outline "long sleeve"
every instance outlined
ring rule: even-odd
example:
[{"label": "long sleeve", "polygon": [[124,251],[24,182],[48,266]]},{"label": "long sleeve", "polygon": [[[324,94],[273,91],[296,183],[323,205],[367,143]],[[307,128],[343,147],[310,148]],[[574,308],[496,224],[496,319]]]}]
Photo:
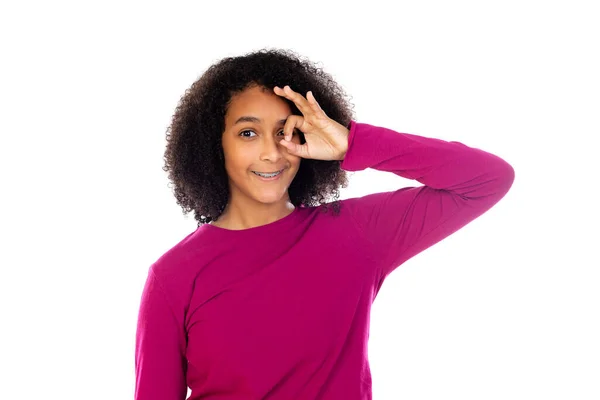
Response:
[{"label": "long sleeve", "polygon": [[395,191],[377,193],[346,201],[351,215],[373,251],[383,278],[407,260],[450,235],[491,208],[508,192],[514,180],[514,168],[499,157],[479,149],[469,147],[459,142],[424,137],[412,134],[397,132],[390,129],[351,121],[348,150],[341,166],[346,171],[356,171],[368,168],[391,172],[404,178],[418,180],[423,186],[401,188]]},{"label": "long sleeve", "polygon": [[185,335],[183,326],[179,326],[172,309],[169,305],[154,271],[150,268],[142,295],[137,325],[135,355],[135,372],[136,376],[135,393],[135,400],[185,400],[187,393],[187,387],[185,377],[187,362],[185,355]]}]

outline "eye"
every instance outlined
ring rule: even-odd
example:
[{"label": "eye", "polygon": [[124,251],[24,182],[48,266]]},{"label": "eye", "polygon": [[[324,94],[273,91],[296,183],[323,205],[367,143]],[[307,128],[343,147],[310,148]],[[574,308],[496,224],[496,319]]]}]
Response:
[{"label": "eye", "polygon": [[[297,135],[297,132],[295,128],[292,133],[292,135]],[[281,132],[280,130],[280,133],[284,133],[283,129]]]},{"label": "eye", "polygon": [[241,132],[240,132],[239,136],[248,137],[250,136],[244,136],[244,133],[249,132],[255,133],[253,132],[255,131],[249,130],[245,130]]},{"label": "eye", "polygon": [[[254,131],[250,130],[244,130],[240,132],[239,136],[245,137],[248,138],[252,136],[243,135],[248,132],[255,133]],[[293,135],[295,135],[297,134],[296,130],[294,130],[293,133]],[[284,132],[282,129],[279,133],[279,134],[283,134]]]}]

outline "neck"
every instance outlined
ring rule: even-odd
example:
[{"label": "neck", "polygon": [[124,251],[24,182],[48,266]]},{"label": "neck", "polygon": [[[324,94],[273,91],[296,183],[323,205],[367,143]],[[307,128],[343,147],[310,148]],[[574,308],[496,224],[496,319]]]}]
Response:
[{"label": "neck", "polygon": [[218,219],[213,225],[220,227],[224,227],[228,229],[237,230],[247,229],[268,224],[285,217],[294,211],[295,207],[287,198],[282,201],[275,204],[256,203],[252,205],[245,204],[243,205],[233,202],[228,203],[223,212]]}]

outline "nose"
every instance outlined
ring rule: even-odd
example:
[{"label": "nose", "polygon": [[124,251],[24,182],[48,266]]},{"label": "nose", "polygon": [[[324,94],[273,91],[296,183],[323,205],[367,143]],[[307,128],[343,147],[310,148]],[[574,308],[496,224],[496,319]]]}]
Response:
[{"label": "nose", "polygon": [[265,139],[261,142],[261,151],[260,160],[268,160],[272,162],[276,162],[280,160],[283,156],[282,152],[284,149],[279,144],[280,137],[278,136],[264,135]]}]

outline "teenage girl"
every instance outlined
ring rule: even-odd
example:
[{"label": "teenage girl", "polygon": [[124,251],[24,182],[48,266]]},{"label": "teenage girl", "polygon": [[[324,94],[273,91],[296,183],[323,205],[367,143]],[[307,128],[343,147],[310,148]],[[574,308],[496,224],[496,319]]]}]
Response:
[{"label": "teenage girl", "polygon": [[[166,170],[175,186],[174,194],[184,211],[194,211],[198,227],[151,264],[141,300],[137,330],[135,363],[137,400],[184,400],[190,387],[190,399],[317,399],[336,400],[371,399],[371,376],[367,357],[370,307],[386,277],[405,261],[447,237],[491,208],[509,191],[514,179],[514,170],[506,161],[488,152],[457,142],[424,137],[356,121],[343,91],[327,73],[289,51],[263,50],[242,56],[227,58],[210,67],[181,98],[167,136]],[[415,186],[338,201],[340,187],[347,185],[346,171],[357,171],[371,168],[417,181]]]}]

